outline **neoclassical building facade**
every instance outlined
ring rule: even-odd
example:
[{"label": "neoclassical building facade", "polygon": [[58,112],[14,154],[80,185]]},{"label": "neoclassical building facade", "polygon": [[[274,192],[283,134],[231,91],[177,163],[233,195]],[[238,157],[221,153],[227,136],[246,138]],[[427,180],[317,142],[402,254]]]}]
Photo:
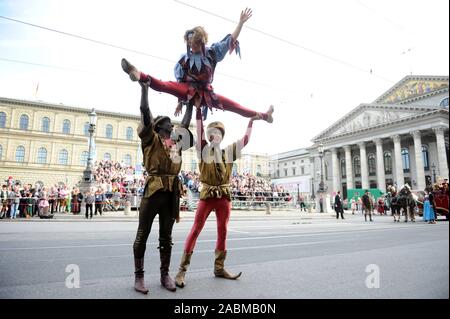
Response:
[{"label": "neoclassical building facade", "polygon": [[[30,184],[40,183],[46,185],[51,185],[63,183],[70,186],[75,185],[81,180],[83,171],[86,167],[88,157],[89,119],[88,115],[92,109],[33,101],[19,100],[0,97],[0,178],[6,179],[10,176],[23,183]],[[97,160],[108,159],[128,164],[132,166],[142,162],[142,154],[137,129],[140,120],[140,116],[96,110],[98,120],[94,134],[95,138],[96,154],[94,155]],[[268,174],[268,154],[244,154],[236,163],[235,170],[239,172],[246,172],[263,176]],[[183,170],[188,171],[198,170],[198,162],[195,147],[183,153]]]},{"label": "neoclassical building facade", "polygon": [[[449,88],[449,76],[406,76],[372,103],[359,105],[328,128],[313,138],[313,144],[309,149],[314,169],[324,172],[326,186],[330,196],[340,190],[346,198],[347,189],[356,188],[378,188],[385,192],[387,185],[402,185],[407,182],[413,189],[423,190],[427,184],[439,178],[449,178],[449,110],[448,106]],[[318,151],[320,144],[324,150],[322,154],[322,167],[320,167],[320,155]]]}]

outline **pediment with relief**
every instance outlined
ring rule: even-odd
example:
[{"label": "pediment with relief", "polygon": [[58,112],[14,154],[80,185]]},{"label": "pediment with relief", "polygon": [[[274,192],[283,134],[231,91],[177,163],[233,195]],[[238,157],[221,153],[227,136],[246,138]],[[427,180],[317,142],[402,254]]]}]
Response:
[{"label": "pediment with relief", "polygon": [[366,109],[361,113],[345,121],[338,127],[334,130],[325,135],[328,137],[342,135],[340,134],[352,133],[364,129],[377,126],[381,124],[394,122],[403,118],[407,118],[418,114],[424,111],[405,110],[391,109],[385,108],[387,109]]},{"label": "pediment with relief", "polygon": [[450,87],[448,80],[430,80],[414,79],[410,79],[399,85],[394,91],[390,93],[386,96],[379,99],[376,102],[380,104],[395,104],[405,100],[428,94],[437,91]]}]

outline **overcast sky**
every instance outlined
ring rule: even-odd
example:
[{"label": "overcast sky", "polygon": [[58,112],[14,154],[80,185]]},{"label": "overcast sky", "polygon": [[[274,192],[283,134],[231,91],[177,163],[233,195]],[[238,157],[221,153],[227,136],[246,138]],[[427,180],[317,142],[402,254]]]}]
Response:
[{"label": "overcast sky", "polygon": [[[0,1],[0,16],[6,17],[73,34],[144,53],[140,54],[99,44],[0,18],[0,97],[35,100],[124,113],[139,114],[140,86],[136,83],[132,83],[121,69],[120,61],[123,56],[147,73],[164,80],[174,80],[173,66],[185,49],[183,38],[185,30],[198,25],[204,26],[209,34],[209,44],[220,40],[227,34],[233,32],[242,9],[251,7],[254,15],[245,25],[240,36],[242,60],[233,53],[218,64],[213,84],[215,91],[255,110],[265,111],[271,103],[275,106],[274,124],[259,122],[255,124],[252,138],[247,151],[271,154],[311,146],[311,139],[361,103],[370,103],[407,75],[449,75],[449,0],[318,0],[312,1],[270,0],[226,1],[186,0],[105,1],[69,0],[18,0]],[[247,120],[236,114],[217,111],[208,120],[222,120],[227,128],[226,144],[240,137],[245,131]],[[154,114],[172,115],[177,101],[175,97],[150,91],[150,104]],[[35,96],[36,87],[39,82],[39,90]]]}]

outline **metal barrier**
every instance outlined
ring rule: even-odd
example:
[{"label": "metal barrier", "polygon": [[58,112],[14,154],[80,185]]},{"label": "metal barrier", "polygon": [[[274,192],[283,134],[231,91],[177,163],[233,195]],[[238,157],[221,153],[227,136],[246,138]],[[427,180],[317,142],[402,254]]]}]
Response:
[{"label": "metal barrier", "polygon": [[[291,196],[267,196],[245,195],[232,195],[232,209],[237,210],[269,210],[273,209],[278,210],[282,210],[299,209]],[[200,198],[200,194],[189,189],[188,188],[186,195],[181,198],[180,203],[180,209],[186,211],[196,211]],[[128,199],[131,204],[131,210],[138,210],[142,197],[141,195],[137,196],[135,195]],[[114,203],[112,199],[107,199],[107,201],[103,207],[104,211],[117,211],[114,207]],[[120,204],[118,210],[123,210],[127,200],[126,195],[120,199]]]},{"label": "metal barrier", "polygon": [[[284,196],[280,197],[274,196],[238,195],[232,195],[232,209],[237,210],[258,210],[277,209],[281,210],[292,209],[297,209],[294,200],[289,196]],[[195,211],[197,207],[199,200],[199,193],[188,190],[186,198],[182,199],[181,207],[186,210]]]},{"label": "metal barrier", "polygon": [[292,209],[296,208],[295,202],[291,198],[287,196],[283,197],[245,196],[232,196],[232,209],[239,210],[258,210],[277,209],[281,210]]}]

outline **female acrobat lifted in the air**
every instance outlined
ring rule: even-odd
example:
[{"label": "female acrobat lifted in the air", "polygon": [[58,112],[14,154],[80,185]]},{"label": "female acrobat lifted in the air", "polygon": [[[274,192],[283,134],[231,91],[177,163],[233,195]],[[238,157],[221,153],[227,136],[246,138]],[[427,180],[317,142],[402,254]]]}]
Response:
[{"label": "female acrobat lifted in the air", "polygon": [[206,118],[207,110],[215,108],[233,112],[248,118],[252,118],[257,117],[271,123],[273,122],[273,116],[274,109],[272,105],[266,113],[257,112],[247,108],[223,96],[214,93],[212,85],[215,68],[218,62],[223,60],[227,52],[235,51],[240,55],[239,43],[237,39],[241,31],[243,25],[252,15],[252,11],[248,8],[241,12],[239,23],[233,33],[228,35],[222,40],[207,47],[208,36],[203,27],[198,26],[185,32],[184,39],[187,45],[187,51],[178,62],[175,67],[175,76],[178,82],[166,81],[161,81],[140,71],[125,59],[122,59],[121,65],[123,69],[130,77],[132,81],[148,82],[150,87],[156,91],[168,93],[177,97],[179,102],[175,114],[177,115],[181,113],[182,103],[188,103],[198,107],[202,106],[203,110],[204,118]]}]

